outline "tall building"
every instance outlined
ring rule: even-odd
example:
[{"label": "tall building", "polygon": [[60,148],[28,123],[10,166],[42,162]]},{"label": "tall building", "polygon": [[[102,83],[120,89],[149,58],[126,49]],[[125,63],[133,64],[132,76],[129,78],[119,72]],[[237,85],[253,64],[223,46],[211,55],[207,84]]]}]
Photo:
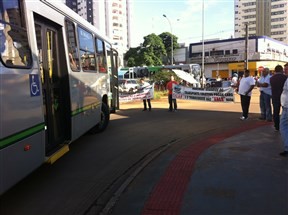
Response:
[{"label": "tall building", "polygon": [[123,65],[123,54],[130,48],[131,44],[131,27],[132,5],[133,1],[129,0],[80,0],[66,0],[66,5],[69,7],[105,34],[112,40],[113,46],[118,51],[120,59],[120,66]]},{"label": "tall building", "polygon": [[245,28],[246,22],[248,25],[248,32],[249,36],[268,36],[272,38],[283,42],[288,44],[288,0],[234,0],[235,13],[234,28],[234,35],[236,38],[240,37],[244,37],[246,33]]}]

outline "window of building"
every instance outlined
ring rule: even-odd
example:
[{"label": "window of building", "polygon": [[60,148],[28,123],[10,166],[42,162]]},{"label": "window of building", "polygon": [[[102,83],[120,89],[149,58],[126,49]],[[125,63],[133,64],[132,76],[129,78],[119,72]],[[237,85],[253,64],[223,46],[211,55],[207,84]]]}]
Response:
[{"label": "window of building", "polygon": [[202,57],[202,52],[194,52],[196,53],[191,53],[191,58],[193,58],[194,56],[194,58],[198,57]]},{"label": "window of building", "polygon": [[272,5],[271,7],[272,9],[277,8],[281,8],[285,6],[284,4],[275,4],[277,5]]},{"label": "window of building", "polygon": [[256,18],[256,15],[246,15],[248,16],[243,16],[244,19],[249,19]]},{"label": "window of building", "polygon": [[250,2],[241,4],[244,6],[244,7],[256,5],[256,0],[255,2]]},{"label": "window of building", "polygon": [[256,10],[256,8],[249,8],[251,9],[246,9],[242,11],[245,13],[255,12]]},{"label": "window of building", "polygon": [[285,17],[281,17],[279,18],[275,18],[271,19],[271,22],[276,22],[283,21],[287,18]]},{"label": "window of building", "polygon": [[247,30],[252,31],[256,31],[256,27],[249,27],[249,29]]},{"label": "window of building", "polygon": [[271,12],[271,15],[280,15],[285,13],[285,11],[279,11],[275,12]]},{"label": "window of building", "polygon": [[238,49],[233,49],[232,52],[232,54],[238,54]]},{"label": "window of building", "polygon": [[271,35],[282,35],[286,33],[286,31],[278,31],[274,32],[271,32]]},{"label": "window of building", "polygon": [[287,25],[285,24],[280,24],[276,25],[272,25],[271,28],[274,29],[279,28],[283,28]]},{"label": "window of building", "polygon": [[215,56],[224,55],[224,50],[214,50],[210,52],[210,56]]}]

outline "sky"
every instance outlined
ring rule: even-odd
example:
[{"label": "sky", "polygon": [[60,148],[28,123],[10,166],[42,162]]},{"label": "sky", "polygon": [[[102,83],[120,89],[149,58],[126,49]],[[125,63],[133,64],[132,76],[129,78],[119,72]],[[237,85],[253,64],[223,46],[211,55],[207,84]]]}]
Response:
[{"label": "sky", "polygon": [[[172,27],[172,34],[178,37],[178,43],[184,43],[187,47],[190,43],[194,43],[202,41],[202,26],[204,26],[204,40],[211,39],[226,39],[233,36],[234,26],[234,0],[204,0],[204,25],[202,19],[202,0],[134,0],[134,5],[132,29],[132,38],[131,42],[132,47],[136,47],[143,43],[144,41],[143,37],[153,33],[158,35],[164,32],[171,32]],[[163,17],[164,13],[168,18]],[[169,21],[172,24],[170,29]]]}]

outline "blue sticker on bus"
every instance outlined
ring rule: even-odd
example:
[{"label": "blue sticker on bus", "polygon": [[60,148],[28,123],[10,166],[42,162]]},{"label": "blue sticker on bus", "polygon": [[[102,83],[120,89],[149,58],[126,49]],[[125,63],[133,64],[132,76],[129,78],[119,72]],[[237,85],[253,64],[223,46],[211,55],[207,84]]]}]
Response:
[{"label": "blue sticker on bus", "polygon": [[30,74],[29,77],[30,89],[30,93],[31,97],[38,96],[40,96],[40,86],[39,75],[34,74]]}]

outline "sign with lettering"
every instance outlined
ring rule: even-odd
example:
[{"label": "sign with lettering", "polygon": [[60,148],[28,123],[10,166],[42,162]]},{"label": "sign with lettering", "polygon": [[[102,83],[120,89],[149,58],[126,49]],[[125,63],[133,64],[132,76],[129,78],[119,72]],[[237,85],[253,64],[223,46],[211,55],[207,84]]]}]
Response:
[{"label": "sign with lettering", "polygon": [[172,97],[178,99],[192,100],[196,100],[214,102],[234,102],[234,90],[232,87],[208,88],[194,88],[186,87],[179,85],[173,85],[173,93]]},{"label": "sign with lettering", "polygon": [[119,101],[122,102],[126,102],[138,100],[149,99],[153,99],[154,95],[154,83],[144,88],[139,87],[133,91],[129,91],[119,90]]}]

